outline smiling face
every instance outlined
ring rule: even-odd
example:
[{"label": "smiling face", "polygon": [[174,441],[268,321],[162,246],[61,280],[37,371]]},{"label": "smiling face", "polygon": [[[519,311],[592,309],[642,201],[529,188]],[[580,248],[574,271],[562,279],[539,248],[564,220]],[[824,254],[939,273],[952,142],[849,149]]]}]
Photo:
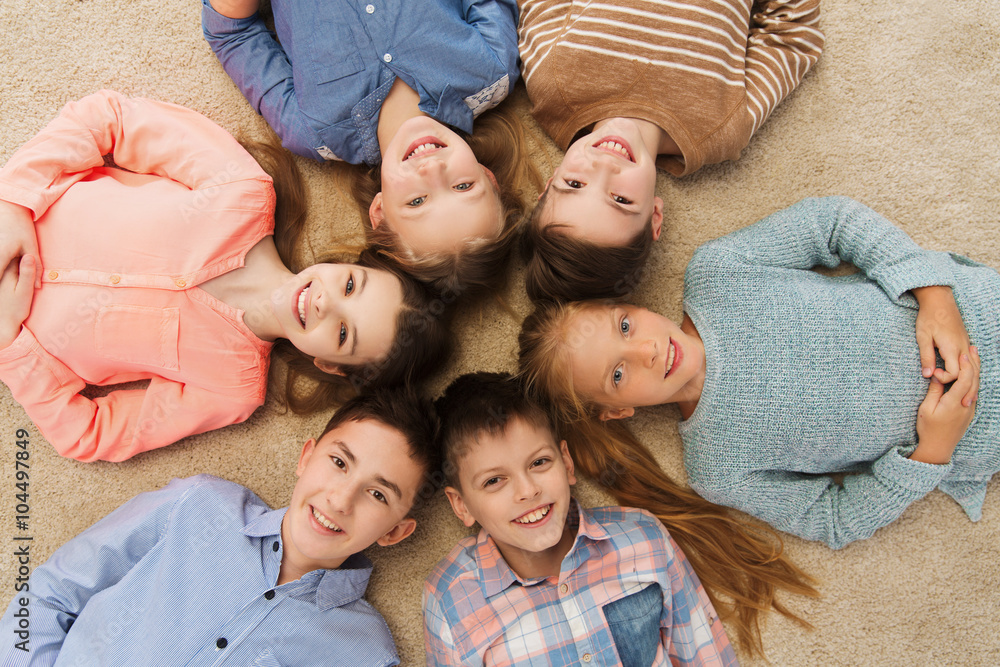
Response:
[{"label": "smiling face", "polygon": [[447,487],[446,493],[457,516],[469,527],[478,522],[494,540],[511,569],[523,578],[547,576],[559,571],[559,565],[576,537],[565,528],[570,505],[570,487],[576,480],[566,442],[557,443],[549,429],[537,427],[516,416],[508,422],[505,432],[497,437],[482,432],[457,460],[459,488]]},{"label": "smiling face", "polygon": [[501,210],[494,175],[478,162],[470,147],[460,136],[442,124],[426,116],[419,116],[404,122],[385,149],[381,169],[381,191],[372,202],[369,212],[373,228],[388,224],[399,238],[402,245],[417,255],[457,252],[469,239],[494,239],[500,234],[502,221]]},{"label": "smiling face", "polygon": [[315,569],[335,569],[349,556],[377,543],[386,546],[397,543],[412,533],[416,521],[407,517],[425,471],[410,455],[410,445],[399,431],[375,420],[367,419],[360,421],[347,421],[323,436],[319,442],[310,439],[303,448],[296,472],[298,477],[290,504],[282,523],[283,556],[282,577],[292,581]]},{"label": "smiling face", "polygon": [[271,294],[271,307],[284,337],[303,353],[315,357],[317,366],[328,372],[336,373],[340,364],[361,364],[379,361],[389,353],[395,334],[397,316],[403,306],[403,290],[399,279],[389,272],[348,264],[318,264],[309,267],[288,280]]},{"label": "smiling face", "polygon": [[623,246],[632,242],[651,218],[654,240],[659,237],[662,225],[663,201],[654,195],[656,178],[655,156],[647,151],[635,123],[628,119],[615,119],[603,125],[599,131],[588,134],[572,144],[547,185],[544,210],[539,218],[542,226],[556,222],[567,225],[567,234],[604,246]]},{"label": "smiling face", "polygon": [[565,329],[574,391],[584,399],[604,408],[601,417],[608,418],[631,416],[634,407],[668,403],[696,401],[700,396],[704,378],[705,356],[704,347],[699,337],[688,333],[663,316],[635,306],[590,306],[568,316]]}]

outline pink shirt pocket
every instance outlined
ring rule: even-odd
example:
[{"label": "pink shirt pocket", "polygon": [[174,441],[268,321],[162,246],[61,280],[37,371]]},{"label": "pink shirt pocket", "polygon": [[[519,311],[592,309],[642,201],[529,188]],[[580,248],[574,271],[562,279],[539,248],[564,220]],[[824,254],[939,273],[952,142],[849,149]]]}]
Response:
[{"label": "pink shirt pocket", "polygon": [[101,307],[97,315],[95,325],[95,343],[97,352],[101,357],[130,364],[175,371],[179,369],[178,346],[179,320],[179,308],[115,304]]}]

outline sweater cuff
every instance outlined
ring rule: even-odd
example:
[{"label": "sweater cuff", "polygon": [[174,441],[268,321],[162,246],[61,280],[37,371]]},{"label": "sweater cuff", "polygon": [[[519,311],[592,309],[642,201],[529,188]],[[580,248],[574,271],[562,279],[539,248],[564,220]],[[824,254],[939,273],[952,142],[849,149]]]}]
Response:
[{"label": "sweater cuff", "polygon": [[912,448],[894,447],[876,461],[873,467],[873,472],[877,478],[889,481],[902,490],[914,495],[914,499],[922,497],[938,486],[944,476],[952,470],[952,462],[941,465],[925,463],[907,458],[907,454],[912,452]]},{"label": "sweater cuff", "polygon": [[901,296],[910,290],[922,287],[939,285],[951,287],[955,286],[954,263],[949,253],[926,251],[889,267],[877,277],[878,282],[893,301],[899,303]]}]

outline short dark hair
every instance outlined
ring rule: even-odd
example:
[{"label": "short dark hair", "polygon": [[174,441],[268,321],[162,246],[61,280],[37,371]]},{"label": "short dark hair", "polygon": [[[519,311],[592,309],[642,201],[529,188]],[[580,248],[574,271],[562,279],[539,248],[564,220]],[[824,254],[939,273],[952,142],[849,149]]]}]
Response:
[{"label": "short dark hair", "polygon": [[431,495],[436,490],[441,466],[441,453],[437,443],[439,424],[433,403],[427,398],[419,395],[410,387],[392,387],[375,389],[351,398],[334,413],[321,434],[319,439],[348,421],[372,420],[399,431],[407,441],[410,447],[409,456],[423,468],[425,482],[418,490],[414,506],[427,498],[425,488],[429,483]]},{"label": "short dark hair", "polygon": [[484,433],[494,437],[503,435],[512,419],[518,418],[538,428],[549,430],[556,439],[557,433],[553,423],[544,407],[528,396],[519,380],[507,373],[478,372],[463,375],[454,380],[435,403],[441,422],[439,438],[444,477],[448,484],[458,488],[458,460],[478,436]]}]

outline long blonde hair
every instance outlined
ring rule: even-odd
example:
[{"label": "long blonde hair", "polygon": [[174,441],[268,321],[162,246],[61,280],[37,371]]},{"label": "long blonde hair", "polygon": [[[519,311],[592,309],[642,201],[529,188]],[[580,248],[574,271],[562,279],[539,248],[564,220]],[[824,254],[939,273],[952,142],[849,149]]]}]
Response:
[{"label": "long blonde hair", "polygon": [[473,239],[457,253],[438,253],[419,255],[403,246],[390,224],[373,229],[369,221],[369,206],[381,187],[380,168],[352,167],[351,193],[358,206],[367,242],[380,254],[396,261],[416,278],[443,292],[447,291],[467,298],[498,291],[504,284],[508,259],[517,240],[521,220],[525,214],[524,187],[530,185],[540,190],[541,179],[533,164],[525,158],[526,146],[521,120],[509,102],[505,102],[476,120],[473,134],[463,136],[479,162],[493,172],[499,186],[495,191],[499,204],[500,234],[494,239]]},{"label": "long blonde hair", "polygon": [[739,647],[750,655],[764,655],[760,629],[763,614],[772,609],[806,627],[811,627],[775,597],[778,590],[817,598],[816,581],[783,555],[783,543],[777,532],[767,526],[752,523],[678,485],[660,467],[649,451],[638,441],[621,420],[602,422],[597,417],[597,407],[575,392],[569,367],[569,316],[594,306],[595,302],[574,302],[565,304],[542,303],[524,322],[519,339],[520,377],[534,398],[548,405],[572,451],[577,468],[612,493],[620,504],[649,510],[660,519],[687,556],[719,615],[733,626]]}]

